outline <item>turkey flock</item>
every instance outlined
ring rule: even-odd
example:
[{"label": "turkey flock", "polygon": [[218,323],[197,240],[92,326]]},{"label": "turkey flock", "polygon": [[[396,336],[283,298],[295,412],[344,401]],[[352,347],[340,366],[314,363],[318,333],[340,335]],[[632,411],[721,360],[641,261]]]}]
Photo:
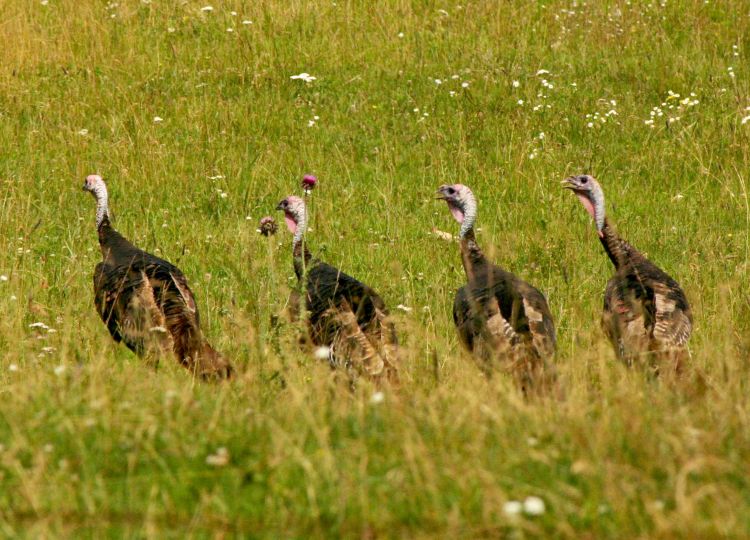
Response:
[{"label": "turkey flock", "polygon": [[[93,274],[95,307],[111,336],[155,367],[164,355],[171,355],[194,375],[204,379],[230,379],[235,372],[230,362],[210,345],[202,333],[197,301],[184,274],[174,264],[139,249],[113,228],[110,218],[107,187],[100,175],[88,175],[82,188],[96,199],[96,225],[102,257]],[[553,360],[556,348],[555,324],[546,298],[536,287],[487,259],[474,236],[479,204],[470,188],[463,184],[441,185],[436,192],[460,226],[458,235],[460,256],[467,282],[454,293],[453,318],[459,339],[489,378],[496,372],[509,374],[524,394],[543,393],[556,384]],[[398,384],[400,363],[397,331],[381,296],[366,284],[315,257],[305,241],[309,218],[305,197],[290,195],[277,205],[291,234],[294,271],[298,282],[289,299],[291,322],[301,322],[307,336],[300,342],[314,345],[317,356],[328,361],[332,369],[346,371],[351,382],[362,376],[377,383]],[[573,192],[593,219],[599,239],[615,270],[605,289],[601,325],[618,358],[627,365],[636,365],[656,374],[682,374],[688,357],[687,343],[693,326],[689,304],[679,284],[616,233],[605,212],[604,190],[590,174],[565,178],[563,187]],[[266,237],[275,234],[278,228],[273,217],[262,218],[258,231]],[[302,186],[307,197],[318,180],[305,175]]]}]

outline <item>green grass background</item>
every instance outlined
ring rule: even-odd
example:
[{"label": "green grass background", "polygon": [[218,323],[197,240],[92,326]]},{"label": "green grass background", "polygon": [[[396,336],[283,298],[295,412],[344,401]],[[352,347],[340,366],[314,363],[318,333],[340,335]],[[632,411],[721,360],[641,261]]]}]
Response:
[{"label": "green grass background", "polygon": [[[750,3],[744,1],[361,1],[309,2],[0,0],[0,276],[0,412],[0,534],[7,537],[381,537],[738,538],[750,534],[750,403],[747,378],[750,126],[748,42]],[[364,382],[353,394],[334,382],[328,369],[296,348],[294,327],[269,325],[272,316],[282,314],[293,275],[288,232],[267,240],[255,232],[257,221],[298,188],[302,173],[318,175],[308,242],[317,255],[376,288],[394,311],[404,351],[401,389],[386,391],[383,403],[370,402],[375,389]],[[507,379],[485,380],[459,347],[450,314],[454,290],[465,281],[456,244],[431,236],[432,228],[455,233],[458,227],[433,193],[440,184],[458,182],[471,186],[479,200],[479,241],[493,260],[544,290],[556,320],[560,347],[556,362],[567,392],[564,401],[525,402]],[[233,361],[241,373],[230,385],[201,384],[168,360],[156,373],[111,340],[93,307],[92,271],[99,259],[93,201],[80,185],[93,171],[107,178],[116,228],[139,246],[178,264],[190,279],[210,341]],[[682,284],[693,306],[692,364],[705,374],[707,385],[672,388],[618,364],[598,325],[603,288],[612,270],[586,213],[558,181],[579,171],[595,174],[605,189],[610,217],[621,233]],[[506,515],[503,504],[531,496],[545,500],[544,515]],[[220,447],[228,451],[226,465],[207,464]],[[289,79],[302,71],[317,77],[311,84]],[[56,332],[28,326],[41,321]]]}]

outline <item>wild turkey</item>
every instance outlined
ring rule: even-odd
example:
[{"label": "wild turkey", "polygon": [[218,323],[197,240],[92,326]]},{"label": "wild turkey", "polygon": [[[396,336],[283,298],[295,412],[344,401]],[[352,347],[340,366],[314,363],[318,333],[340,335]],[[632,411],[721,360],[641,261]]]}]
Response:
[{"label": "wild turkey", "polygon": [[441,186],[438,190],[438,198],[446,202],[453,216],[461,225],[459,236],[462,261],[467,278],[467,284],[458,290],[454,301],[453,316],[462,343],[483,361],[482,368],[490,374],[497,361],[504,370],[512,372],[525,391],[546,384],[545,378],[553,372],[546,362],[553,356],[556,346],[556,336],[553,320],[546,300],[542,293],[516,276],[489,262],[476,242],[474,227],[477,214],[477,204],[474,194],[467,186],[459,184]]},{"label": "wild turkey", "polygon": [[605,215],[605,203],[603,191],[596,179],[588,175],[568,177],[563,183],[565,188],[573,191],[594,220],[600,241],[615,268],[615,274],[608,282],[605,291],[602,324],[605,333],[612,343],[619,358],[629,365],[636,363],[652,368],[657,373],[664,366],[675,373],[680,372],[687,353],[686,346],[692,327],[692,315],[685,295],[677,282],[646,258],[630,244],[619,237]]},{"label": "wild turkey", "polygon": [[199,316],[195,300],[184,275],[177,267],[134,246],[110,225],[107,187],[99,175],[89,175],[82,188],[91,193],[97,201],[96,221],[103,261],[96,266],[93,277],[96,309],[116,342],[122,342],[138,355],[158,360],[158,354],[171,350],[182,365],[203,378],[226,378],[232,375],[232,367],[205,339],[200,329]]},{"label": "wild turkey", "polygon": [[[329,347],[329,357],[332,367],[343,366],[355,374],[362,373],[374,380],[386,379],[394,383],[397,378],[397,337],[393,323],[388,319],[389,313],[382,299],[373,289],[334,267],[312,257],[304,242],[304,236],[308,221],[306,206],[304,200],[295,196],[289,196],[278,204],[277,209],[284,212],[286,225],[293,234],[293,249],[294,269],[301,289],[306,291],[305,305],[308,313],[308,328],[313,345]],[[299,304],[299,293],[293,293],[292,301]]]}]

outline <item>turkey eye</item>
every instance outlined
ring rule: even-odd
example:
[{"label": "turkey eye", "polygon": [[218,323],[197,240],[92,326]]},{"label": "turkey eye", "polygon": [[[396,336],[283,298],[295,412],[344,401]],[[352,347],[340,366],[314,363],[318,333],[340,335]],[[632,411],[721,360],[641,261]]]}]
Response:
[{"label": "turkey eye", "polygon": [[581,181],[582,184],[586,184],[588,182],[588,178],[587,177],[583,177]]},{"label": "turkey eye", "polygon": [[453,188],[449,188],[445,191],[447,191],[447,193],[451,195],[455,193],[455,190]]}]

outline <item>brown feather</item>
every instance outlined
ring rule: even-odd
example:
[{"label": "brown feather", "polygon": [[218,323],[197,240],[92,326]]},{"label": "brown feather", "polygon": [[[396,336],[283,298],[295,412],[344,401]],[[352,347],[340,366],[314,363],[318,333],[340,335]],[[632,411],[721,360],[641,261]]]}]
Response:
[{"label": "brown feather", "polygon": [[665,359],[677,370],[687,356],[686,346],[692,330],[692,315],[685,295],[677,282],[646,258],[636,249],[618,236],[609,222],[605,220],[602,243],[615,267],[615,274],[608,283],[605,294],[602,324],[605,333],[612,343],[619,358],[629,364],[635,363],[658,369]]},{"label": "brown feather", "polygon": [[202,378],[227,378],[233,371],[230,363],[208,344],[202,334],[195,299],[182,272],[170,263],[136,248],[110,226],[106,219],[99,228],[99,236],[103,259],[94,270],[95,304],[98,312],[116,342],[122,341],[139,356],[171,350],[181,364]]},{"label": "brown feather", "polygon": [[462,260],[467,277],[467,285],[458,290],[454,304],[454,319],[462,341],[466,347],[482,360],[480,367],[490,373],[494,362],[503,370],[513,372],[525,392],[530,391],[534,383],[545,370],[553,373],[547,362],[554,354],[556,346],[556,336],[551,314],[545,298],[537,289],[510,273],[489,262],[477,244],[473,231],[469,231],[461,241]]},{"label": "brown feather", "polygon": [[[298,244],[294,251],[294,268],[300,283],[304,283],[308,330],[314,345],[331,347],[332,364],[352,367],[352,374],[361,373],[372,379],[393,382],[397,381],[398,343],[395,328],[388,318],[388,311],[382,299],[373,289],[338,269],[316,259]],[[293,293],[290,299],[290,308],[296,314],[299,310],[299,295]]]}]

